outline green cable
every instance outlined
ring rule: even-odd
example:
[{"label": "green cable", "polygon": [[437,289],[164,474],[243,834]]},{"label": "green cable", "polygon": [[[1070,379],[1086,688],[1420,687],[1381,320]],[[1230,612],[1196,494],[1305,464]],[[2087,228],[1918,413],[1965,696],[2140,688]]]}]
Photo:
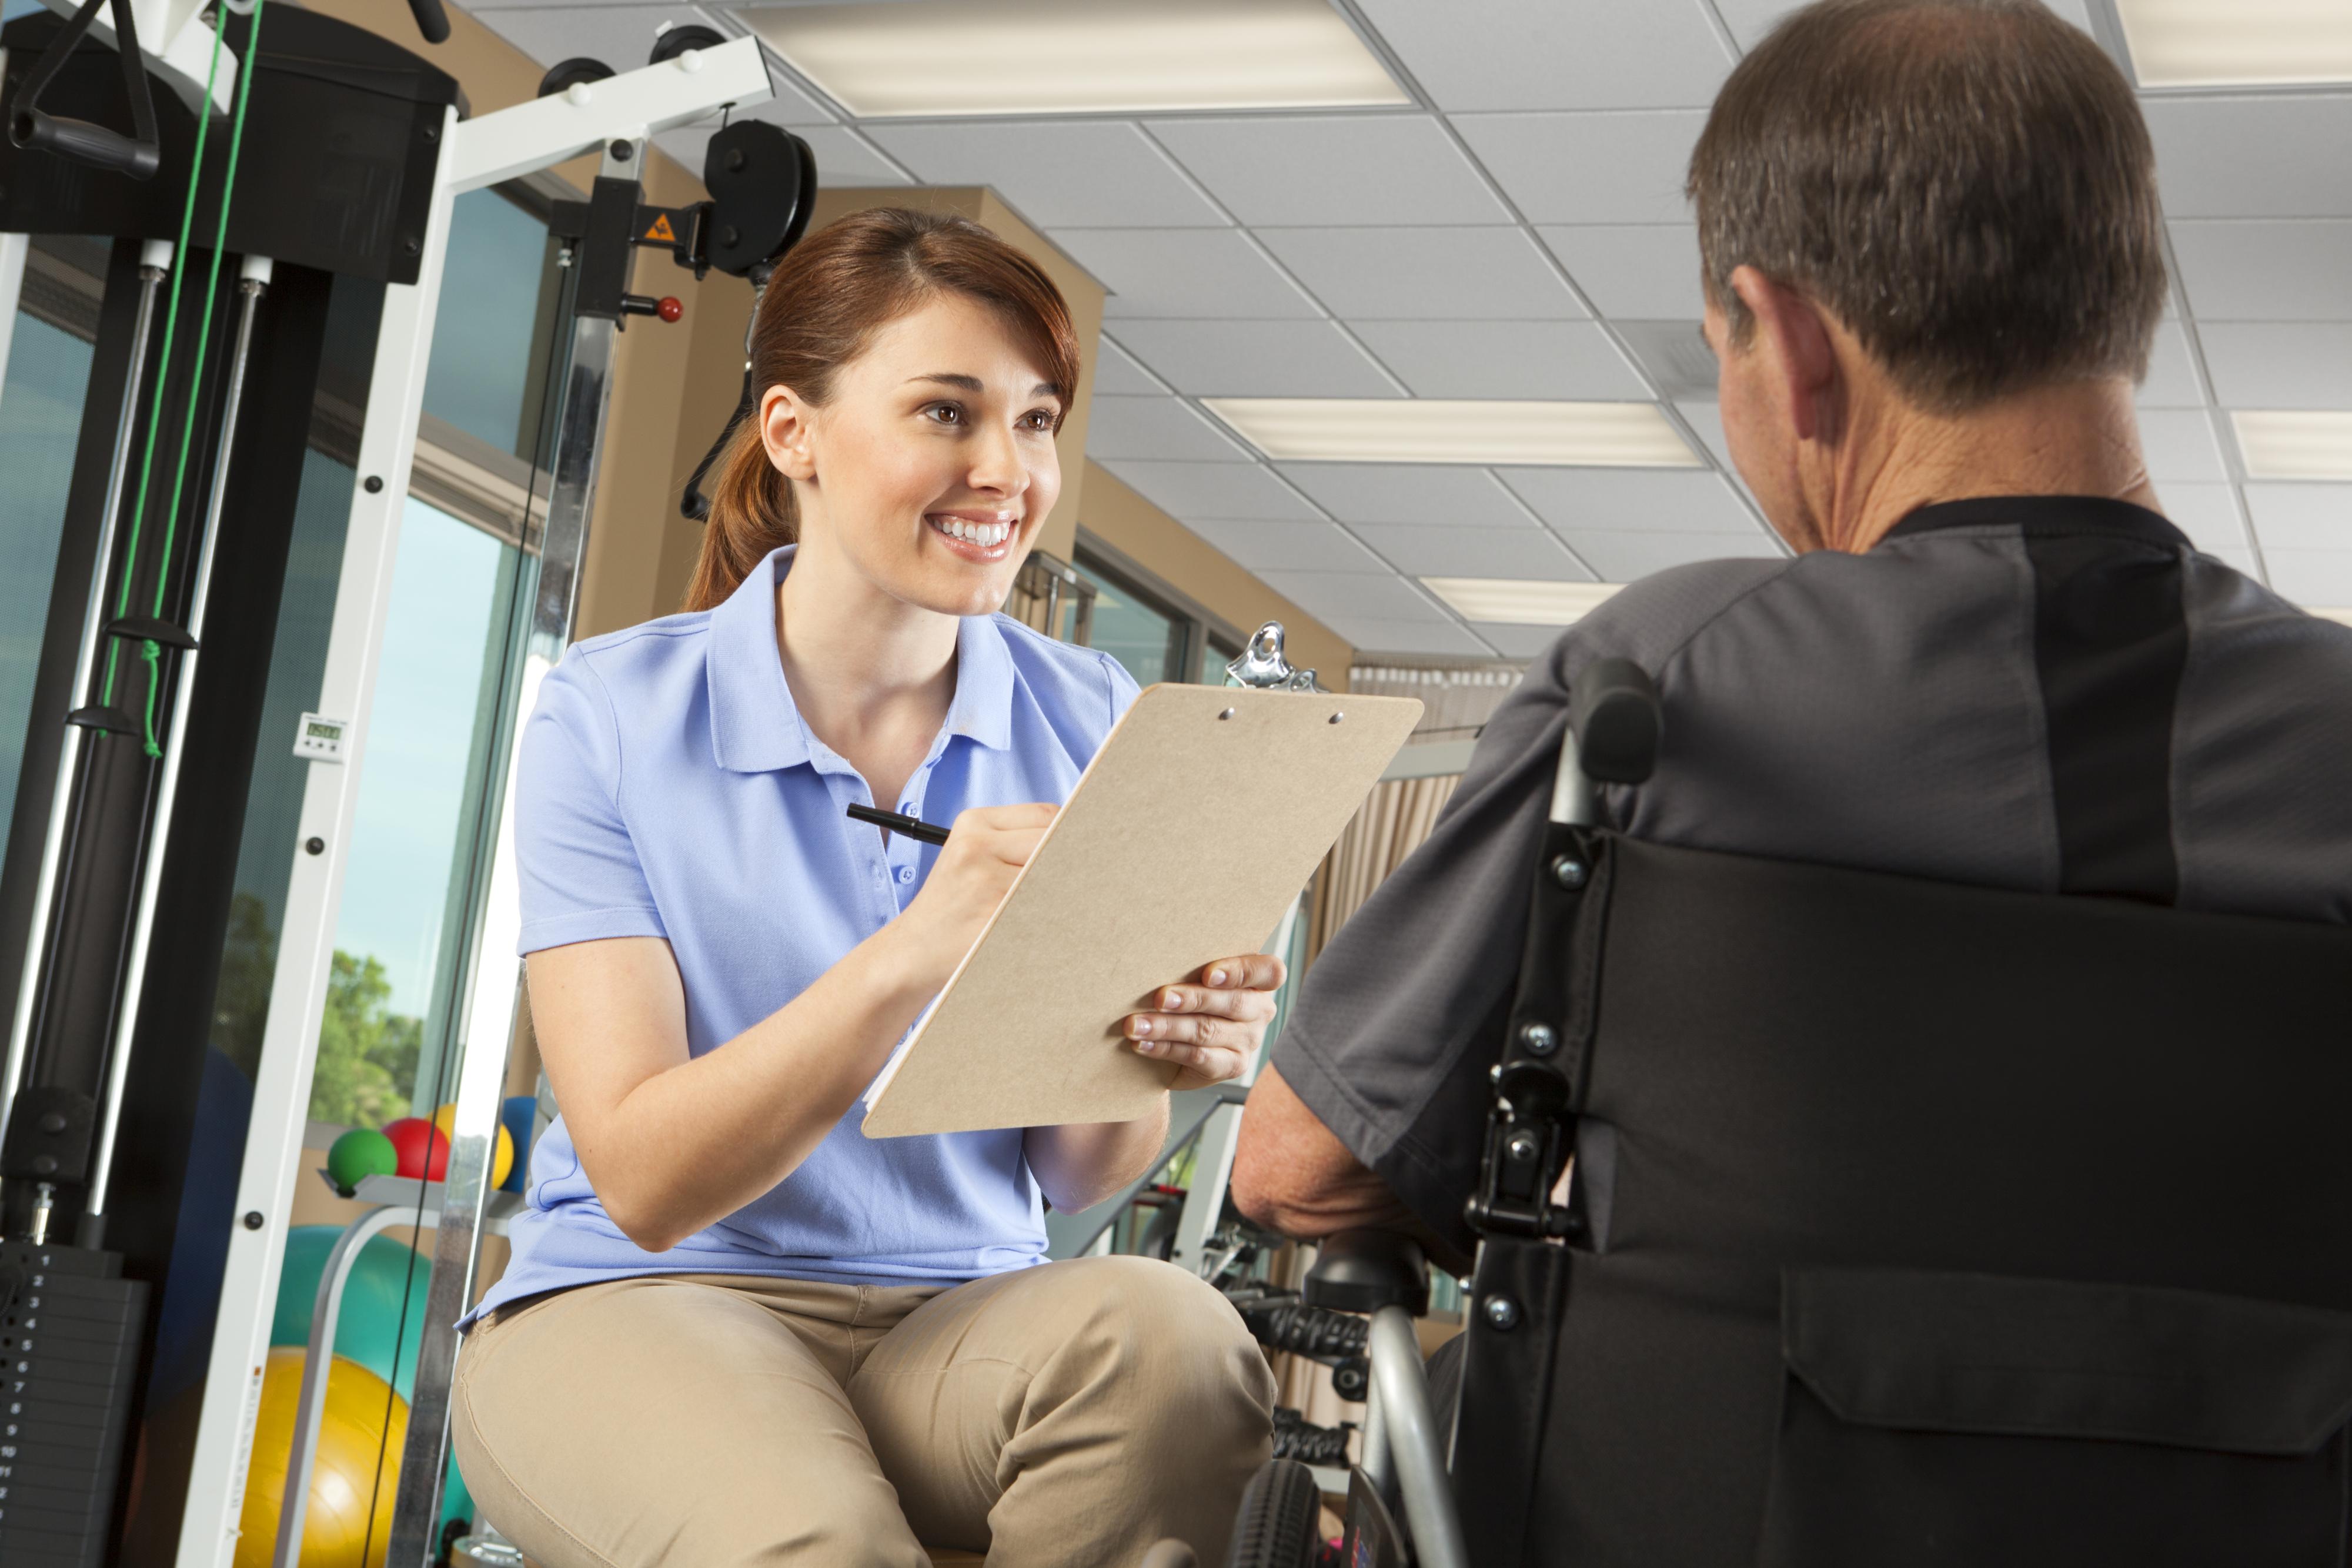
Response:
[{"label": "green cable", "polygon": [[[196,402],[206,357],[226,227],[232,200],[265,1],[256,0],[246,46],[231,127],[230,144],[199,326],[196,355],[184,412],[184,425],[168,506],[162,557],[157,569],[152,613],[159,621],[163,615],[170,566],[176,540],[176,527],[192,445]],[[149,642],[145,656],[150,667],[149,698],[146,706],[145,751],[152,758],[163,755],[155,736],[153,717],[155,686],[160,678],[156,644]],[[223,16],[221,29],[215,34],[216,50],[226,21]],[[223,431],[224,447],[235,432]]]},{"label": "green cable", "polygon": [[[173,281],[146,437],[121,588],[117,609],[118,619],[127,613],[164,392],[185,261],[210,116],[213,89],[222,47],[222,27],[216,26],[204,98],[205,110],[200,116],[190,181],[178,242],[173,259]],[[117,672],[119,640],[110,638],[102,705],[111,704]],[[107,563],[100,562],[97,569],[102,573]]]}]

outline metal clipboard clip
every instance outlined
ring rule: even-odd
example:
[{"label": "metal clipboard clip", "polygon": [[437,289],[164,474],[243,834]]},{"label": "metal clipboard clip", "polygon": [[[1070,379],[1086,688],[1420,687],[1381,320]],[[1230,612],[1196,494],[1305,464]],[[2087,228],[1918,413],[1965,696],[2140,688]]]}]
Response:
[{"label": "metal clipboard clip", "polygon": [[1279,621],[1267,621],[1251,636],[1243,653],[1225,667],[1226,685],[1305,692],[1323,692],[1315,669],[1296,669],[1288,663],[1284,651],[1285,629]]}]

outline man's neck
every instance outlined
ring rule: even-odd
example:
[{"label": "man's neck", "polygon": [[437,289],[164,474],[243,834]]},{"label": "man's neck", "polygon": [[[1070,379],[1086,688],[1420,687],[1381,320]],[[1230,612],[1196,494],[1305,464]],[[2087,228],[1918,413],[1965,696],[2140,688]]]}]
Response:
[{"label": "man's neck", "polygon": [[1930,414],[1897,399],[1872,399],[1883,412],[1877,418],[1859,420],[1823,462],[1816,488],[1823,546],[1856,553],[1867,550],[1913,510],[1939,502],[1985,497],[2049,495],[2105,497],[2159,509],[2140,448],[2130,385],[2117,378],[2035,388],[1959,415]]}]

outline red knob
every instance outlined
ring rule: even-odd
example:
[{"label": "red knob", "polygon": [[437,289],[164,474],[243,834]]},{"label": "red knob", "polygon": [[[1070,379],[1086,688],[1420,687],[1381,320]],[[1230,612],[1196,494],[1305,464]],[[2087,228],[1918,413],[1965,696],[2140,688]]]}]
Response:
[{"label": "red knob", "polygon": [[657,302],[656,312],[659,319],[667,323],[675,323],[682,318],[683,308],[681,301],[674,297],[664,297]]}]

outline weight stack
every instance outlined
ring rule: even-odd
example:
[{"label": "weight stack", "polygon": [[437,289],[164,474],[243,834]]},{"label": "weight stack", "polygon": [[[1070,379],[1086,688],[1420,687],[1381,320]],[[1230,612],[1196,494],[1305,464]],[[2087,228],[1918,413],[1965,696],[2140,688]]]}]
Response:
[{"label": "weight stack", "polygon": [[104,1559],[148,1293],[146,1283],[120,1278],[121,1255],[79,1248],[0,1242],[0,1563],[9,1568],[99,1568]]}]

